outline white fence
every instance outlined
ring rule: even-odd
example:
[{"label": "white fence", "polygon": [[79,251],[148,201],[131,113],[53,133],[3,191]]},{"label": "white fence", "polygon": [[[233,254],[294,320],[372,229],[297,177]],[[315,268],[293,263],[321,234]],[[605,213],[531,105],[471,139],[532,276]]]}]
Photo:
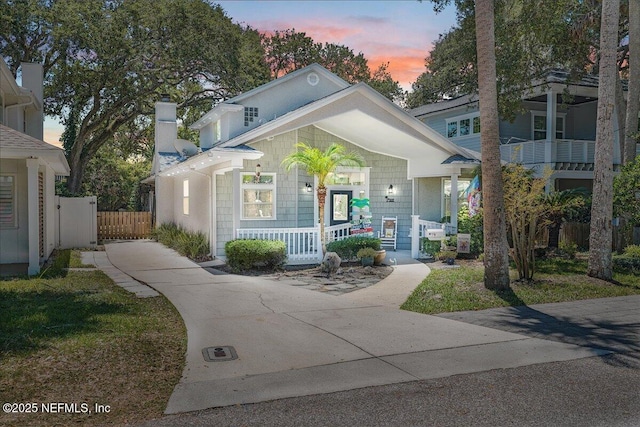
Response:
[{"label": "white fence", "polygon": [[69,198],[56,196],[56,203],[58,207],[56,211],[56,239],[57,247],[61,249],[74,248],[95,248],[97,243],[97,211],[96,196],[78,197]]},{"label": "white fence", "polygon": [[[552,163],[594,163],[595,145],[595,141],[589,140],[573,140],[562,139],[553,141],[543,140],[527,141],[507,144],[500,146],[501,157],[503,161],[527,164]],[[614,150],[614,163],[619,163],[619,150]]]},{"label": "white fence", "polygon": [[252,229],[236,229],[236,238],[241,239],[252,239],[279,240],[284,242],[287,250],[288,264],[307,264],[320,263],[323,257],[321,245],[319,227],[314,228],[274,228]]},{"label": "white fence", "polygon": [[328,243],[334,241],[339,241],[351,236],[351,225],[352,224],[348,223],[343,224],[325,227],[325,242]]},{"label": "white fence", "polygon": [[411,244],[411,256],[415,259],[419,258],[420,254],[420,239],[427,236],[427,230],[432,229],[443,230],[445,235],[452,235],[457,234],[457,227],[447,223],[441,223],[433,221],[421,220],[418,215],[412,215],[412,226],[410,230]]}]

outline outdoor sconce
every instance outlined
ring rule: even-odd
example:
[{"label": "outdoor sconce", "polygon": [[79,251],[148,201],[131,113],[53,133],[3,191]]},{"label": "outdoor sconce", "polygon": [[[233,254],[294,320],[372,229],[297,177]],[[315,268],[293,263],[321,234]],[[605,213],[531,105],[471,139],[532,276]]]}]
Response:
[{"label": "outdoor sconce", "polygon": [[395,192],[393,185],[389,185],[388,189],[387,190],[387,194],[389,195],[393,195]]},{"label": "outdoor sconce", "polygon": [[261,169],[261,165],[257,163],[255,171],[255,176],[254,181],[255,183],[259,183],[260,181]]},{"label": "outdoor sconce", "polygon": [[313,188],[311,184],[309,183],[305,183],[305,189],[307,193],[311,193],[313,190]]}]

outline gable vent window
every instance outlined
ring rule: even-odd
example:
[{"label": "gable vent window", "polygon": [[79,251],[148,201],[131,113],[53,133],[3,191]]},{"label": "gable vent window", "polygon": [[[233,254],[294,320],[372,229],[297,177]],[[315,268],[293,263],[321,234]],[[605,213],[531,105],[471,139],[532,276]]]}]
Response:
[{"label": "gable vent window", "polygon": [[254,119],[258,118],[258,107],[245,107],[244,110],[244,126],[249,126],[250,123],[254,121]]}]

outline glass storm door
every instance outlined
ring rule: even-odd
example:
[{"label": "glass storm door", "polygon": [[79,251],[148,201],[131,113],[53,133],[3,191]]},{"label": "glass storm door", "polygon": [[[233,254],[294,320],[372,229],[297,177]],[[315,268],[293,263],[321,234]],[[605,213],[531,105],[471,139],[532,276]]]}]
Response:
[{"label": "glass storm door", "polygon": [[350,221],[351,214],[350,204],[352,196],[352,192],[343,190],[330,190],[330,225],[337,225],[346,223]]}]

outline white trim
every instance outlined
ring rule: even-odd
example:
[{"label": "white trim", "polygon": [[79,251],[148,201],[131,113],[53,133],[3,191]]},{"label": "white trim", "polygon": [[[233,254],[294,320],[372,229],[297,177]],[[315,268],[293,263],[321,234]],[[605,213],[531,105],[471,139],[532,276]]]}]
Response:
[{"label": "white trim", "polygon": [[[535,117],[539,116],[544,117],[546,122],[547,115],[546,111],[536,110],[530,110],[531,117],[530,126],[530,134],[531,140],[545,140],[548,138],[535,139],[535,134],[534,123]],[[557,112],[556,115],[556,119],[561,117],[563,126],[562,133],[562,137],[559,138],[556,136],[557,130],[553,130],[554,139],[565,139],[566,133],[566,119],[567,113],[563,112]],[[546,134],[547,127],[545,123],[545,132]],[[542,129],[537,131],[542,132]]]},{"label": "white trim", "polygon": [[[452,140],[458,140],[463,138],[472,137],[476,137],[480,135],[480,131],[474,133],[474,119],[478,118],[479,121],[480,114],[479,111],[466,114],[448,118],[446,120],[445,129],[446,137]],[[464,135],[460,135],[460,122],[463,120],[469,120],[469,133]],[[456,136],[449,136],[449,123],[457,122],[456,129]]]},{"label": "white trim", "polygon": [[[441,218],[446,217],[445,200],[445,181],[447,180],[451,181],[451,177],[441,177],[441,187],[440,191],[441,197]],[[459,187],[461,182],[466,182],[470,183],[473,178],[461,178],[458,176],[457,182]],[[458,203],[457,209],[459,210],[462,203]],[[452,175],[460,175],[456,173],[452,173]]]},{"label": "white trim", "polygon": [[190,199],[189,188],[190,186],[188,177],[182,180],[182,193],[183,191],[182,199],[183,215],[188,216],[190,211]]},{"label": "white trim", "polygon": [[[269,221],[277,219],[277,174],[269,172],[265,173],[261,173],[261,177],[269,176],[272,177],[271,183],[244,183],[244,176],[255,176],[255,174],[251,172],[240,172],[240,184],[239,189],[240,193],[241,213],[241,219],[248,221],[264,220]],[[249,217],[245,215],[245,210],[244,191],[247,190],[258,190],[271,191],[272,195],[271,202],[264,205],[270,204],[272,215],[268,217]]]}]

